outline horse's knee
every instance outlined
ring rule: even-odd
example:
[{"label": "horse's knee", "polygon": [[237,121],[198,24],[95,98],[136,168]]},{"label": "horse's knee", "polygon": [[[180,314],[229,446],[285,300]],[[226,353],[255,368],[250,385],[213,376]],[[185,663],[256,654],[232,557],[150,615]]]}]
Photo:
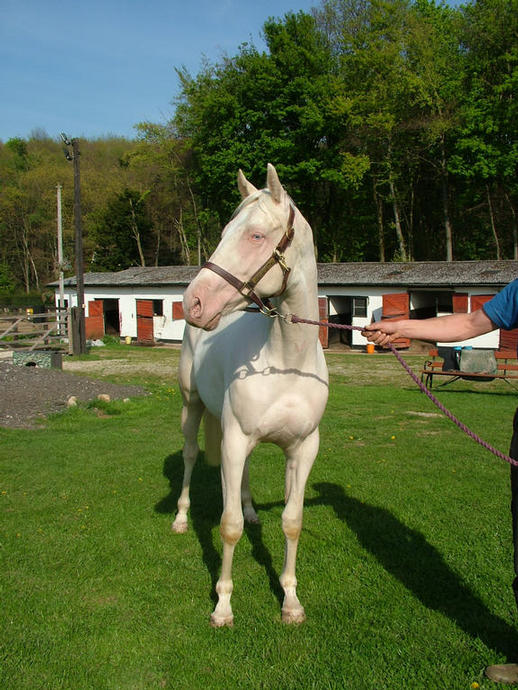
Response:
[{"label": "horse's knee", "polygon": [[292,540],[298,540],[301,532],[302,526],[302,520],[298,518],[290,518],[283,515],[282,518],[282,528],[286,538]]},{"label": "horse's knee", "polygon": [[234,545],[238,542],[242,534],[244,521],[242,516],[236,519],[229,515],[224,513],[222,516],[220,524],[220,532],[222,540],[227,544]]},{"label": "horse's knee", "polygon": [[197,442],[186,441],[183,448],[182,454],[184,462],[189,465],[194,465],[197,459],[199,452],[199,446]]}]

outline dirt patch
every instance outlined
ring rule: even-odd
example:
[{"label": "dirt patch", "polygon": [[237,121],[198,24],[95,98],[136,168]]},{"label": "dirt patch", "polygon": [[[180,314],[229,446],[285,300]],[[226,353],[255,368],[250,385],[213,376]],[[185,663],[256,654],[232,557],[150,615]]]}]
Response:
[{"label": "dirt patch", "polygon": [[0,361],[0,426],[16,428],[35,428],[44,416],[66,409],[67,398],[74,395],[78,401],[87,402],[94,399],[100,394],[108,394],[112,400],[144,395],[146,391],[141,386],[119,385],[66,372],[56,369],[48,369],[36,367],[18,366],[6,361]]},{"label": "dirt patch", "polygon": [[137,374],[155,376],[165,381],[172,378],[176,379],[176,367],[169,362],[161,362],[151,361],[147,362],[140,360],[136,361],[132,361],[128,359],[101,359],[103,360],[83,361],[76,360],[64,362],[64,369],[68,372],[80,372],[84,374],[90,373],[96,376],[107,376],[111,375],[124,376],[129,376]]}]

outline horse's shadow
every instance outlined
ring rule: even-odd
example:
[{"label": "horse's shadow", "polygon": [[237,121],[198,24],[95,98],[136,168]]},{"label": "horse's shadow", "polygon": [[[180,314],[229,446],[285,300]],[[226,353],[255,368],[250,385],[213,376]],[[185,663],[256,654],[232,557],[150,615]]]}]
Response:
[{"label": "horse's shadow", "polygon": [[[364,548],[375,557],[385,570],[395,577],[425,606],[446,616],[471,637],[480,639],[485,645],[508,658],[516,654],[517,638],[514,628],[490,611],[480,598],[473,593],[458,574],[452,571],[436,548],[430,544],[421,533],[408,527],[385,509],[364,503],[346,494],[343,488],[336,484],[322,482],[312,485],[319,495],[305,500],[305,509],[322,504],[332,508],[337,518],[343,521],[353,531]],[[202,548],[203,561],[212,579],[212,600],[216,602],[215,586],[219,575],[221,557],[213,542],[213,530],[220,520],[222,508],[219,468],[207,466],[200,457],[192,475],[190,521]],[[252,547],[252,555],[266,572],[272,592],[282,605],[283,592],[269,551],[263,542],[261,525],[247,524],[245,530]],[[179,452],[166,458],[163,471],[170,483],[170,493],[156,504],[155,509],[158,513],[174,514],[182,482],[183,468],[182,454]],[[258,513],[285,505],[282,501],[256,505]]]},{"label": "horse's shadow", "polygon": [[438,611],[447,617],[472,638],[478,638],[488,647],[509,658],[516,657],[517,639],[515,628],[490,611],[480,598],[473,593],[459,575],[452,571],[436,548],[429,543],[421,533],[406,526],[386,509],[363,503],[345,493],[343,487],[335,484],[322,482],[312,486],[319,492],[319,496],[309,500],[306,505],[324,505],[332,507],[337,517],[348,525],[355,534],[363,547],[375,557],[385,570],[395,577],[429,609]]}]

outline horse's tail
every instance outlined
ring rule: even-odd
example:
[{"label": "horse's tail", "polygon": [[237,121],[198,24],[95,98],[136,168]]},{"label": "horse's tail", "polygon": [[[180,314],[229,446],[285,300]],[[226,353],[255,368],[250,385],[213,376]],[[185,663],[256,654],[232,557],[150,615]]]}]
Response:
[{"label": "horse's tail", "polygon": [[217,466],[221,464],[221,445],[222,437],[221,424],[220,420],[205,410],[204,417],[205,456],[207,463],[212,466]]}]

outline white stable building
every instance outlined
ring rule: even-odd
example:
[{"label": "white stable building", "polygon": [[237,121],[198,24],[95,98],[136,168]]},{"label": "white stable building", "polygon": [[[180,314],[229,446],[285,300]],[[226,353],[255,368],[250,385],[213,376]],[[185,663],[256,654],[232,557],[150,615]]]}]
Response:
[{"label": "white stable building", "polygon": [[[360,326],[382,318],[423,318],[457,312],[474,311],[511,281],[518,276],[518,261],[498,261],[377,263],[366,262],[318,264],[318,281],[320,316],[332,322]],[[86,338],[99,338],[109,334],[145,343],[182,341],[185,324],[182,305],[184,290],[200,268],[186,266],[136,267],[113,273],[86,273],[84,277]],[[518,331],[504,332],[496,331],[469,341],[474,348],[517,349]],[[365,347],[366,341],[358,331],[328,331],[321,328],[321,339],[325,347],[339,340],[353,347]],[[65,280],[65,300],[67,306],[77,306],[76,282],[74,277]],[[59,286],[56,282],[51,284],[56,294],[56,305],[59,300]],[[401,341],[400,347],[407,347],[410,341]]]}]

